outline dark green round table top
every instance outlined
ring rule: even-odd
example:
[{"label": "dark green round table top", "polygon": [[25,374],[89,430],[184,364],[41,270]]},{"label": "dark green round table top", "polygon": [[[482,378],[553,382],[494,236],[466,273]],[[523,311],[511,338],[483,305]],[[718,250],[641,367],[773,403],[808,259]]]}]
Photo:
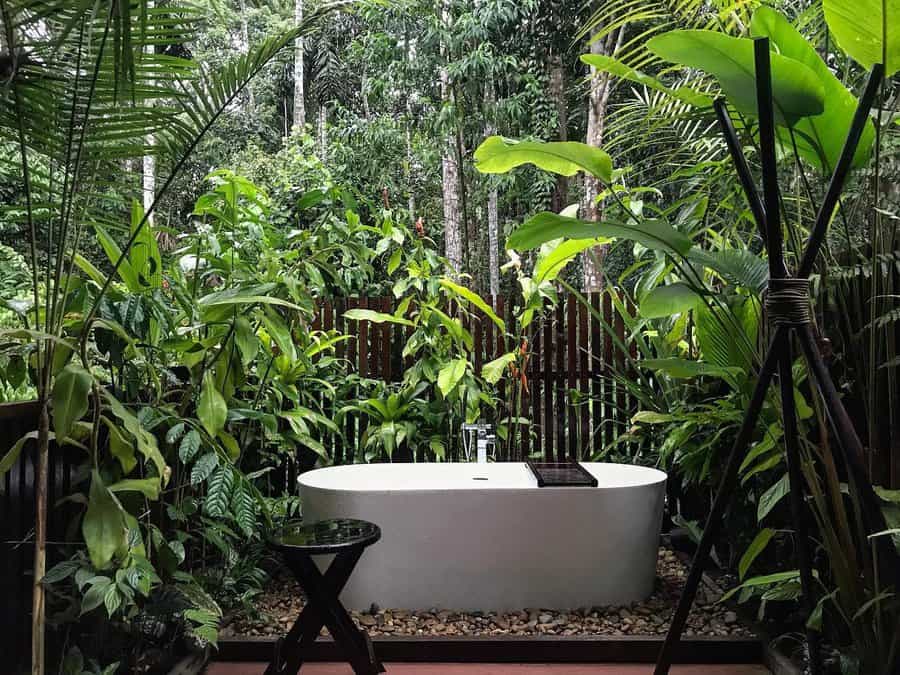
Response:
[{"label": "dark green round table top", "polygon": [[303,553],[311,555],[336,553],[356,547],[366,547],[378,541],[381,536],[380,528],[371,522],[354,519],[331,519],[309,524],[300,522],[290,523],[275,531],[269,538],[270,545],[284,552]]}]

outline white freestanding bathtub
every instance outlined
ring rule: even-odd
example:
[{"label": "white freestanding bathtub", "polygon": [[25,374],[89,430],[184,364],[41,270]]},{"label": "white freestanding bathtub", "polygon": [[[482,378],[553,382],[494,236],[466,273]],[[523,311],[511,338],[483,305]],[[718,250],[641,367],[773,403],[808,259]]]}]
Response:
[{"label": "white freestanding bathtub", "polygon": [[664,497],[666,474],[652,468],[606,463],[582,463],[598,480],[599,487],[539,487],[525,463],[422,463],[353,465],[324,468],[305,473],[299,478],[304,518],[308,523],[341,516],[372,521],[382,527],[382,540],[367,549],[341,597],[347,608],[366,609],[374,603],[384,608],[480,610],[491,611],[527,608],[565,609],[626,603],[646,598],[653,590]]}]

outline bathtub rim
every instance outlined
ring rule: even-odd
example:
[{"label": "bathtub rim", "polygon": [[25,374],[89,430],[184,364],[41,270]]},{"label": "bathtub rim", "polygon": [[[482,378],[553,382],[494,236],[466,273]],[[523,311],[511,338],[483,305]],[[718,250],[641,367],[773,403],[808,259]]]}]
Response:
[{"label": "bathtub rim", "polygon": [[[606,464],[631,467],[650,472],[656,479],[630,485],[617,485],[605,486],[601,484],[596,487],[584,486],[550,486],[540,487],[536,485],[509,487],[488,487],[477,483],[458,487],[420,487],[422,488],[324,486],[305,483],[304,478],[316,472],[334,469],[345,469],[374,466],[391,466],[391,463],[369,464],[349,464],[316,468],[299,475],[296,480],[298,488],[333,493],[367,495],[385,495],[390,494],[405,495],[445,493],[492,492],[508,494],[539,491],[550,494],[580,494],[590,491],[600,490],[606,492],[612,491],[656,488],[667,483],[668,473],[654,467],[611,462],[580,462],[584,464]],[[440,466],[450,464],[478,465],[470,462],[415,462],[413,463],[394,463],[403,466]],[[503,464],[506,462],[492,462],[489,464]],[[524,462],[514,462],[514,464],[524,464]]]}]

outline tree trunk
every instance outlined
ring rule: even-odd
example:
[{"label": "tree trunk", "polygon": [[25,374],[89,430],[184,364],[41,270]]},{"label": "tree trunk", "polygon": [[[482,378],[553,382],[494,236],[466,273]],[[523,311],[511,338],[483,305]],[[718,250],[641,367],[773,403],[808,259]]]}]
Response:
[{"label": "tree trunk", "polygon": [[[242,44],[242,52],[248,53],[250,48],[249,31],[248,25],[246,4],[245,0],[240,0],[239,4],[240,14],[240,24]],[[255,111],[255,99],[251,82],[246,88],[248,99],[248,103],[251,114]]]},{"label": "tree trunk", "polygon": [[[293,108],[293,127],[302,131],[306,123],[304,85],[304,41],[302,37],[298,37],[295,41],[294,48],[294,85]],[[303,20],[303,0],[295,0],[294,9],[295,25],[299,26]]]},{"label": "tree trunk", "polygon": [[[568,114],[565,93],[565,73],[563,61],[560,54],[552,54],[549,76],[550,94],[557,110],[558,130],[557,135],[559,141],[568,141]],[[560,175],[556,180],[556,185],[551,197],[551,210],[558,213],[567,206],[568,178]]]},{"label": "tree trunk", "polygon": [[[445,254],[454,270],[458,272],[462,270],[462,254],[460,180],[459,173],[461,168],[457,160],[457,145],[455,124],[444,137],[442,159],[442,182]],[[452,105],[452,96],[448,66],[449,54],[448,46],[442,42],[441,47],[442,64],[440,71],[440,89],[442,106]],[[449,0],[441,0],[441,20],[445,30],[449,29],[452,21]]]},{"label": "tree trunk", "polygon": [[[587,144],[599,148],[603,141],[607,109],[611,86],[611,80],[608,73],[599,73],[591,66],[590,88],[588,114]],[[586,292],[602,290],[604,283],[602,263],[609,246],[603,245],[588,250],[583,254],[584,288]],[[584,205],[583,203],[584,217],[588,220],[600,221],[602,214],[601,206],[596,201],[603,187],[598,179],[585,175]],[[612,32],[604,40],[594,40],[591,44],[591,54],[612,55],[621,47],[623,32],[621,28]]]},{"label": "tree trunk", "polygon": [[[155,199],[156,191],[156,164],[154,155],[145,155],[142,160],[142,202],[145,213],[151,208]],[[150,146],[155,146],[155,139],[151,136],[146,139]],[[152,227],[153,223],[153,214],[148,218],[147,225]]]},{"label": "tree trunk", "polygon": [[327,157],[328,144],[327,133],[327,105],[321,104],[318,109],[317,128],[317,139],[319,158],[324,164]]},{"label": "tree trunk", "polygon": [[[407,169],[408,208],[410,225],[415,223],[416,204],[415,193],[415,185],[413,169],[412,129],[413,117],[411,97],[408,93],[405,97],[405,111],[406,115],[405,126],[405,137]],[[413,58],[412,47],[408,33],[405,35],[406,58],[408,63],[412,64]]]},{"label": "tree trunk", "polygon": [[489,277],[490,291],[491,295],[496,296],[500,294],[499,249],[499,225],[498,202],[498,190],[496,186],[496,180],[491,176],[492,184],[488,197],[487,213],[489,246]]},{"label": "tree trunk", "polygon": [[[490,175],[486,177],[490,184],[487,206],[488,240],[488,263],[490,292],[492,296],[498,296],[500,291],[499,259],[499,228],[498,191],[496,177]],[[496,128],[490,116],[495,105],[495,99],[493,83],[489,81],[485,86],[484,100],[486,105],[487,121],[485,129],[485,136],[489,137],[496,133]]]},{"label": "tree trunk", "polygon": [[38,425],[37,454],[37,474],[35,478],[35,542],[33,568],[32,619],[32,675],[42,675],[45,671],[45,592],[42,582],[46,572],[47,506],[48,461],[50,420],[49,404],[44,394],[41,401]]}]

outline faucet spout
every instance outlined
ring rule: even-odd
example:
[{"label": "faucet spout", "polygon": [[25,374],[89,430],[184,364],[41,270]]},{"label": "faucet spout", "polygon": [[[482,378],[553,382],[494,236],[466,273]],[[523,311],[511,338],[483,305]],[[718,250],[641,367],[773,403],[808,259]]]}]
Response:
[{"label": "faucet spout", "polygon": [[[480,464],[488,462],[488,446],[495,446],[496,437],[493,431],[492,425],[484,423],[476,424],[463,424],[463,432],[467,434],[472,431],[476,431],[476,462]],[[466,435],[464,442],[468,437]]]}]

